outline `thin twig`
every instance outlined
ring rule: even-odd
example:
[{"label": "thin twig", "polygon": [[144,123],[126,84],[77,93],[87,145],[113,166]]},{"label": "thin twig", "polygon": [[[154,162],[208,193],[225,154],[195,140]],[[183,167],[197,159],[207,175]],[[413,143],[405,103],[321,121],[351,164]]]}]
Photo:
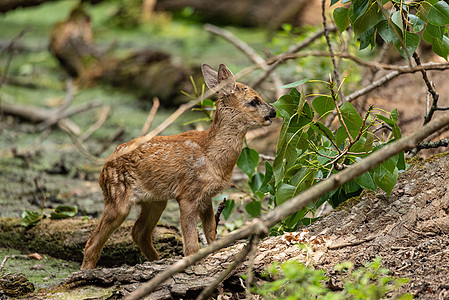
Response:
[{"label": "thin twig", "polygon": [[108,117],[111,111],[111,106],[107,105],[106,105],[101,108],[100,115],[97,121],[82,134],[79,139],[82,142],[86,141],[90,136],[102,126]]},{"label": "thin twig", "polygon": [[[432,96],[433,100],[432,105],[431,105],[429,110],[426,114],[424,118],[424,124],[428,123],[431,119],[436,109],[438,103],[439,95],[436,91],[434,86],[432,82],[430,82],[430,81],[425,70],[421,70],[420,72],[421,72],[423,79],[427,87],[428,91],[428,93]],[[421,61],[419,55],[415,52],[414,51],[413,56],[413,57],[417,65],[419,66],[421,65]]]},{"label": "thin twig", "polygon": [[255,256],[257,252],[257,246],[259,241],[259,237],[254,235],[250,242],[252,244],[250,253],[249,254],[248,265],[246,283],[246,299],[251,300],[251,285],[253,281],[254,274],[253,272]]},{"label": "thin twig", "polygon": [[57,124],[62,120],[69,117],[82,112],[86,111],[90,109],[99,107],[103,105],[100,101],[91,101],[91,102],[79,105],[75,107],[69,108],[66,109],[57,116],[56,117],[52,117],[43,122],[36,127],[40,131],[44,130],[47,128]]},{"label": "thin twig", "polygon": [[210,299],[213,293],[216,289],[218,285],[226,279],[231,273],[233,271],[242,263],[253,248],[258,241],[258,238],[255,234],[248,243],[240,253],[235,257],[233,262],[229,264],[225,270],[221,273],[219,275],[208,287],[204,289],[196,299],[201,300]]},{"label": "thin twig", "polygon": [[442,147],[448,147],[449,143],[449,139],[443,139],[433,142],[422,142],[418,144],[417,145],[416,147],[418,151],[424,149],[432,149]]},{"label": "thin twig", "polygon": [[74,95],[74,92],[73,81],[70,77],[66,82],[66,94],[63,101],[49,118],[38,125],[38,130],[41,131],[53,125],[57,124],[58,121],[62,119],[61,116],[65,109],[67,109],[73,99]]},{"label": "thin twig", "polygon": [[110,147],[110,145],[120,138],[125,132],[125,128],[126,127],[122,126],[121,127],[117,129],[117,131],[113,134],[106,140],[103,143],[99,150],[95,152],[98,156],[104,152],[104,151]]},{"label": "thin twig", "polygon": [[131,300],[140,299],[146,296],[155,288],[159,286],[169,278],[178,273],[183,271],[189,266],[199,261],[208,255],[231,244],[237,240],[255,235],[263,236],[264,232],[268,232],[268,228],[273,226],[290,215],[302,209],[314,201],[323,194],[327,193],[370,170],[395,155],[411,148],[428,136],[434,132],[439,130],[449,124],[449,112],[440,117],[430,122],[411,135],[400,139],[385,146],[367,157],[338,173],[333,175],[326,180],[321,181],[288,201],[285,202],[273,210],[259,218],[255,219],[249,224],[242,227],[234,231],[206,247],[201,249],[197,252],[180,260],[144,284],[130,294],[124,299]]},{"label": "thin twig", "polygon": [[[205,24],[204,29],[214,34],[224,38],[233,44],[236,48],[240,50],[250,58],[254,63],[259,64],[263,64],[265,61],[254,49],[233,34],[229,31],[219,27],[209,24]],[[280,98],[283,95],[287,93],[284,89],[280,88],[283,84],[279,76],[275,73],[271,73],[271,77],[273,81],[276,94],[276,99]],[[267,66],[263,66],[262,69],[267,71],[269,67]]]},{"label": "thin twig", "polygon": [[341,89],[340,86],[341,85],[340,76],[336,62],[329,35],[329,31],[327,27],[326,20],[326,10],[325,8],[326,0],[322,0],[322,16],[323,22],[324,36],[325,36],[332,63],[334,70],[333,69],[334,76],[333,76],[337,84],[339,96],[340,96],[340,99],[343,99],[344,97]]},{"label": "thin twig", "polygon": [[29,28],[27,28],[22,30],[14,37],[1,49],[0,48],[0,53],[6,53],[10,52],[7,60],[4,67],[2,76],[0,78],[0,86],[7,82],[7,79],[10,65],[14,56],[15,52],[13,47],[16,42],[22,38],[25,33],[32,30]]},{"label": "thin twig", "polygon": [[[267,60],[264,64],[259,64],[254,68],[261,68],[265,65],[270,65],[270,67],[258,78],[251,84],[254,88],[258,87],[278,66],[286,60],[288,56],[293,54],[307,47],[314,42],[314,41],[322,36],[324,32],[324,29],[317,32],[311,36],[300,43],[296,45],[291,46],[285,53],[279,55],[272,59]],[[336,31],[336,27],[332,27],[327,29],[332,32]],[[247,70],[247,72],[251,70]]]},{"label": "thin twig", "polygon": [[142,136],[148,133],[148,129],[149,130],[160,105],[160,102],[158,97],[154,97],[153,100],[153,104],[151,109],[146,120],[141,132],[140,136]]},{"label": "thin twig", "polygon": [[30,257],[26,255],[6,255],[3,260],[1,264],[0,265],[0,270],[1,272],[4,267],[8,259],[14,259],[18,258],[23,259],[27,259]]},{"label": "thin twig", "polygon": [[366,242],[370,241],[379,236],[377,234],[376,236],[366,237],[368,238],[363,238],[359,240],[353,242],[349,242],[335,245],[331,245],[327,247],[330,250],[335,250],[340,249],[345,247],[349,247],[359,245]]},{"label": "thin twig", "polygon": [[62,122],[58,123],[59,128],[60,128],[67,133],[74,143],[78,150],[90,160],[95,163],[99,165],[103,164],[104,160],[95,156],[92,154],[86,149],[84,147],[74,133],[67,127],[62,123],[60,123]]}]

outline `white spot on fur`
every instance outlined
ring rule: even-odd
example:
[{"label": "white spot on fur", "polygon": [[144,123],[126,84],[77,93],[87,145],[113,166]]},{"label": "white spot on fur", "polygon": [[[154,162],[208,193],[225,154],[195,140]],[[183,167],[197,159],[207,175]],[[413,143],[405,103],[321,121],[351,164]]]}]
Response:
[{"label": "white spot on fur", "polygon": [[203,156],[198,159],[196,161],[194,165],[195,168],[203,166],[205,163],[205,157]]},{"label": "white spot on fur", "polygon": [[191,140],[187,140],[183,143],[185,143],[185,145],[193,148],[200,148],[200,146],[195,142],[189,141]]}]

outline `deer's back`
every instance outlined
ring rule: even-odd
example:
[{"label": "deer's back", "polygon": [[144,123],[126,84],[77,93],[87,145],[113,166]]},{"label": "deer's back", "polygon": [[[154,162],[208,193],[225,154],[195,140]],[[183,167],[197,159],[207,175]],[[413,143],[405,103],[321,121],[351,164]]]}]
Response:
[{"label": "deer's back", "polygon": [[[189,131],[182,134],[170,136],[156,137],[147,142],[140,145],[130,152],[108,161],[104,166],[99,181],[106,199],[122,197],[129,193],[133,200],[137,202],[144,200],[166,200],[176,198],[180,196],[196,198],[200,197],[207,198],[219,192],[228,184],[229,176],[216,169],[207,152],[207,131]],[[134,140],[117,147],[116,152],[133,145]]]}]

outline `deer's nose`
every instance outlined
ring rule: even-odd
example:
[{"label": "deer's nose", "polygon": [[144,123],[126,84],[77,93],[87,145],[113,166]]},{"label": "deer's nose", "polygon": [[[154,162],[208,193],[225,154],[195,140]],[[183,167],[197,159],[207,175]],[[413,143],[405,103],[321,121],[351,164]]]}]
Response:
[{"label": "deer's nose", "polygon": [[269,114],[268,117],[271,118],[275,118],[276,116],[276,111],[272,106]]}]

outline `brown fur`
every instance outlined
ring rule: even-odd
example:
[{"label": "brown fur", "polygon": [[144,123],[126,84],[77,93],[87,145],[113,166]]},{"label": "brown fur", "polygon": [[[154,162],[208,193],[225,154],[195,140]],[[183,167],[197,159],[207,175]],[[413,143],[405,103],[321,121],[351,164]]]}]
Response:
[{"label": "brown fur", "polygon": [[[152,243],[152,233],[169,199],[175,199],[179,203],[185,255],[191,254],[199,250],[196,227],[198,214],[202,222],[208,243],[215,241],[215,221],[211,199],[229,184],[233,168],[240,154],[246,132],[251,128],[271,124],[271,118],[275,117],[275,110],[269,105],[262,101],[256,91],[241,83],[236,83],[233,75],[226,66],[221,65],[218,73],[207,65],[202,65],[203,73],[208,87],[219,93],[216,113],[210,129],[205,131],[191,131],[171,136],[159,136],[139,145],[139,138],[118,146],[104,166],[99,179],[99,183],[104,193],[105,209],[99,223],[86,244],[82,269],[90,269],[95,267],[105,242],[116,228],[125,220],[132,206],[136,204],[141,205],[141,212],[132,230],[132,236],[134,241],[149,260],[159,259]],[[135,147],[131,152],[124,151],[128,147]],[[123,150],[123,155],[115,155]]]}]

